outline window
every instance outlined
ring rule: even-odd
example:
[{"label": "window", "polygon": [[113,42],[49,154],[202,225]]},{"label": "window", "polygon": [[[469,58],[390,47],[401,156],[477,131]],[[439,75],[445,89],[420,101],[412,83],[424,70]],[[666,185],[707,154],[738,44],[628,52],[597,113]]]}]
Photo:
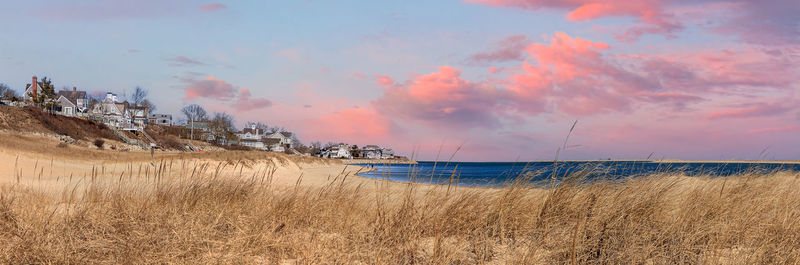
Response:
[{"label": "window", "polygon": [[67,115],[72,115],[72,108],[70,107],[65,107],[64,110],[64,114]]}]

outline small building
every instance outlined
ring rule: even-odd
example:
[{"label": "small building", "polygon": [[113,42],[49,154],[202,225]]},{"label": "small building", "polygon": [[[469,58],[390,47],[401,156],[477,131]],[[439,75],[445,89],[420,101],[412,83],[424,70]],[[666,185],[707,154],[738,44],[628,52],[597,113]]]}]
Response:
[{"label": "small building", "polygon": [[388,148],[382,148],[381,151],[381,159],[391,159],[395,158],[393,150]]},{"label": "small building", "polygon": [[361,157],[369,159],[380,159],[382,156],[381,149],[379,146],[375,145],[367,145],[362,148],[361,153]]},{"label": "small building", "polygon": [[326,149],[321,152],[321,157],[326,158],[352,159],[353,157],[350,151],[351,147],[350,145],[344,144],[338,144],[340,145],[335,145],[330,147]]},{"label": "small building", "polygon": [[78,88],[74,87],[73,86],[72,90],[58,91],[58,94],[56,94],[56,100],[61,108],[59,114],[72,117],[79,116],[80,113],[85,115],[89,108],[89,98],[86,97],[86,91],[78,91]]},{"label": "small building", "polygon": [[148,122],[149,124],[153,124],[165,126],[171,126],[172,124],[172,115],[168,114],[149,114],[148,118]]}]

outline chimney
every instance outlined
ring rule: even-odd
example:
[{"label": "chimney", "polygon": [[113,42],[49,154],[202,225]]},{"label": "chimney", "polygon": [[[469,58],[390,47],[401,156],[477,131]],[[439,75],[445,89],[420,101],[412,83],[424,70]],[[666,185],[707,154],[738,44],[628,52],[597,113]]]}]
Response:
[{"label": "chimney", "polygon": [[76,93],[77,92],[77,88],[75,87],[73,87],[73,93]]},{"label": "chimney", "polygon": [[32,100],[35,101],[36,101],[37,95],[37,85],[38,87],[37,78],[36,76],[33,76],[32,79],[31,89],[32,93]]}]

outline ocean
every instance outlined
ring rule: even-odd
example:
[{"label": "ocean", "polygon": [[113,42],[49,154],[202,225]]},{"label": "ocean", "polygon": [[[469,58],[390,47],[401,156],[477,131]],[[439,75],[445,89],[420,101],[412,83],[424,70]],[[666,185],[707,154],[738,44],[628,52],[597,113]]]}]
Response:
[{"label": "ocean", "polygon": [[403,182],[409,182],[447,184],[451,182],[451,176],[453,185],[466,186],[481,186],[498,187],[522,177],[534,183],[548,180],[552,177],[557,180],[564,176],[577,172],[586,173],[589,180],[602,178],[609,179],[621,179],[659,173],[682,173],[690,176],[705,175],[721,177],[751,172],[763,173],[777,171],[800,171],[800,164],[778,163],[751,163],[743,162],[727,163],[661,162],[639,161],[604,161],[580,162],[570,161],[554,163],[548,162],[444,162],[421,161],[416,165],[360,165],[374,168],[374,171],[357,174],[360,176],[378,179],[386,179]]}]

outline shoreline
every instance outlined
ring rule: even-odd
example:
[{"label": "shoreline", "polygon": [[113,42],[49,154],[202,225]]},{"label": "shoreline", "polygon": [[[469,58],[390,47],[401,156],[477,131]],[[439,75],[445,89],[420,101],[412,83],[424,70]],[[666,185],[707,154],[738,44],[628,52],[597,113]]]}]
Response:
[{"label": "shoreline", "polygon": [[366,164],[371,165],[396,164],[405,165],[414,165],[419,163],[417,161],[409,160],[388,159],[382,160],[384,159],[342,159],[341,161],[343,164],[350,165]]},{"label": "shoreline", "polygon": [[[452,161],[449,163],[523,163],[550,163],[557,162],[562,163],[567,162],[631,162],[654,163],[724,163],[732,164],[736,163],[747,164],[800,164],[800,160],[691,160],[669,159],[650,160],[638,159],[605,159],[603,160],[558,160],[522,161],[513,162],[509,161]],[[420,162],[432,163],[436,161],[427,161],[421,160]],[[439,163],[443,163],[440,160]]]}]

